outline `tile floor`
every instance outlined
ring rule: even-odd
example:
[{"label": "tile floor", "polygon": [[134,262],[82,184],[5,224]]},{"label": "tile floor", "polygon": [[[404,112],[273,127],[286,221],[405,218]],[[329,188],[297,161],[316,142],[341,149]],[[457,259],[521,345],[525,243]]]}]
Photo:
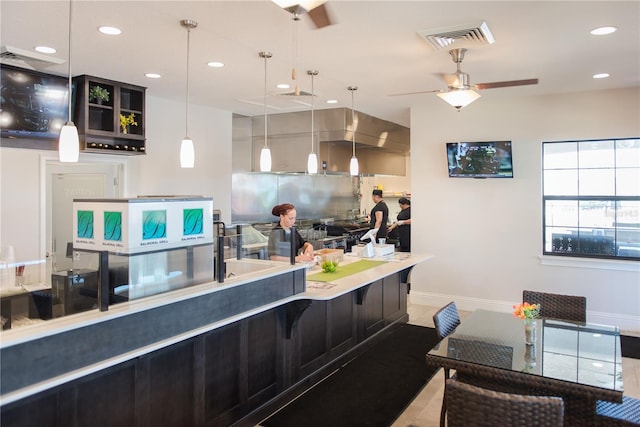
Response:
[{"label": "tile floor", "polygon": [[[444,375],[439,370],[421,392],[411,403],[391,427],[406,427],[410,426],[421,427],[439,427],[439,421],[444,383]],[[623,358],[623,378],[626,395],[636,398],[640,398],[640,359]],[[433,327],[432,315],[440,308],[428,306],[411,304],[409,300],[408,308],[409,314],[409,323],[419,325]],[[465,318],[470,312],[460,311],[461,320],[463,323]]]}]

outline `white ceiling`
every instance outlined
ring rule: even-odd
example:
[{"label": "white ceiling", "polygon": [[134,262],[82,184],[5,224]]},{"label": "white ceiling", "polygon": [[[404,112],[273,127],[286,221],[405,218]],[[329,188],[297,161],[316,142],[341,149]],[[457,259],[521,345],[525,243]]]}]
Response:
[{"label": "white ceiling", "polygon": [[[336,24],[316,30],[305,15],[297,25],[298,52],[296,66],[300,89],[311,93],[311,81],[306,71],[314,68],[320,72],[315,79],[316,108],[351,107],[351,95],[346,86],[358,85],[355,100],[357,110],[408,126],[410,106],[436,94],[387,96],[394,93],[447,89],[439,74],[455,72],[448,48],[437,50],[417,35],[418,31],[486,22],[495,37],[494,45],[454,44],[469,48],[462,67],[473,83],[539,78],[539,85],[483,90],[483,97],[467,108],[482,108],[483,99],[583,91],[640,86],[640,1],[445,1],[329,1],[328,6]],[[73,0],[72,75],[87,74],[148,87],[148,95],[185,101],[186,57],[186,31],[178,22],[183,19],[194,19],[199,26],[191,32],[190,75],[190,103],[207,105],[245,115],[263,115],[264,64],[258,53],[265,50],[274,53],[268,64],[268,113],[276,113],[309,109],[310,97],[283,97],[276,94],[291,91],[275,89],[276,83],[290,83],[294,60],[292,15],[270,1],[103,1]],[[31,50],[39,44],[57,48],[54,57],[68,59],[68,2],[48,1],[2,0],[0,4],[1,22],[1,44]],[[606,25],[617,26],[619,31],[611,35],[596,37],[588,33],[591,29]],[[121,36],[105,36],[96,30],[101,25],[117,26],[124,31]],[[43,69],[49,73],[67,75],[67,63]],[[223,61],[227,66],[215,69],[205,66],[211,60]],[[592,74],[610,72],[611,78],[594,80]],[[147,72],[158,72],[163,78],[155,80],[144,77]],[[338,104],[326,105],[326,99],[338,99]],[[436,108],[454,109],[441,101]]]}]

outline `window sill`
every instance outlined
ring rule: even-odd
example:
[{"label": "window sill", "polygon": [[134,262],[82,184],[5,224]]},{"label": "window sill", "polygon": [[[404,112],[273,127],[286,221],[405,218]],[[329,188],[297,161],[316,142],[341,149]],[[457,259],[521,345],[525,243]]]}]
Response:
[{"label": "window sill", "polygon": [[568,257],[546,256],[539,256],[542,265],[581,268],[603,269],[610,270],[625,271],[640,272],[640,263],[635,261],[621,260],[604,260],[589,258]]}]

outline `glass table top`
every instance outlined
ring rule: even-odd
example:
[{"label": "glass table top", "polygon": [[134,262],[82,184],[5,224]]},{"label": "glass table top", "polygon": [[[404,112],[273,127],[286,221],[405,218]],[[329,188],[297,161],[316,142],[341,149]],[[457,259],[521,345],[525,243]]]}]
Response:
[{"label": "glass table top", "polygon": [[531,345],[525,344],[524,320],[515,318],[510,314],[477,309],[450,335],[431,351],[429,355],[464,361],[513,371],[622,392],[623,388],[622,373],[622,361],[619,332],[617,327],[593,324],[583,324],[547,319],[536,319],[535,344]]}]

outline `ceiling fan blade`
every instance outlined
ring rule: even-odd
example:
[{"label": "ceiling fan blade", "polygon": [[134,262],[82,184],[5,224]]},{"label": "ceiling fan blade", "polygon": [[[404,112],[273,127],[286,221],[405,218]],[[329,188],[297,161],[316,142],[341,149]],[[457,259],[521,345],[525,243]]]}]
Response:
[{"label": "ceiling fan blade", "polygon": [[329,11],[324,2],[318,6],[308,11],[307,13],[311,19],[316,29],[318,29],[334,24],[330,16]]},{"label": "ceiling fan blade", "polygon": [[487,89],[518,86],[529,85],[533,85],[538,84],[538,78],[534,79],[530,79],[509,81],[497,82],[485,83],[481,83],[474,85],[476,88],[482,90]]},{"label": "ceiling fan blade", "polygon": [[401,93],[389,94],[386,96],[397,96],[414,95],[430,93],[435,93],[442,92],[442,90],[430,90],[426,91],[421,91],[413,92]]}]

